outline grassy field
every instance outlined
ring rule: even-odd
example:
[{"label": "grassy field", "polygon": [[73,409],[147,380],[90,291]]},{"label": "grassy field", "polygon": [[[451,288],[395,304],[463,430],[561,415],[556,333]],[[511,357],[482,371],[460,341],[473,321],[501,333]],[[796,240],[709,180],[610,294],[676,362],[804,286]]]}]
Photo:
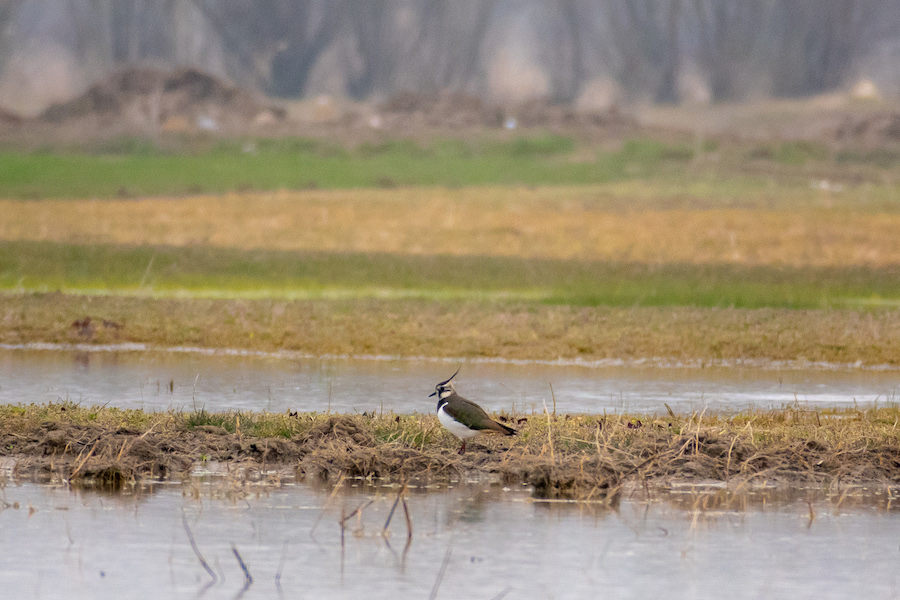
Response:
[{"label": "grassy field", "polygon": [[[532,302],[356,298],[309,300],[155,299],[142,296],[81,296],[53,293],[45,294],[0,294],[0,343],[19,344],[32,342],[77,343],[110,343],[133,342],[159,346],[195,346],[211,348],[243,348],[268,352],[290,350],[315,355],[377,354],[382,355],[556,360],[560,359],[633,359],[652,358],[701,363],[778,360],[817,361],[871,365],[900,365],[900,311],[832,309],[806,310],[669,307],[598,307],[550,306]],[[91,324],[83,325],[85,317],[91,317]]]},{"label": "grassy field", "polygon": [[25,199],[178,196],[235,192],[350,188],[369,189],[406,187],[529,186],[582,185],[648,181],[673,185],[689,192],[678,201],[691,201],[691,188],[717,191],[716,205],[730,197],[756,192],[773,199],[780,195],[772,186],[807,187],[812,179],[844,190],[861,181],[890,185],[887,198],[878,191],[865,203],[889,204],[896,208],[900,198],[893,187],[900,179],[900,151],[893,149],[834,149],[823,143],[800,141],[747,142],[715,141],[682,134],[616,134],[597,142],[556,134],[534,132],[514,135],[469,135],[467,139],[434,138],[429,140],[388,139],[346,146],[323,140],[297,138],[229,140],[174,138],[155,142],[134,138],[120,138],[67,148],[49,146],[43,150],[23,152],[10,147],[0,150],[0,197]]},{"label": "grassy field", "polygon": [[302,299],[317,298],[403,298],[479,300],[510,300],[576,306],[681,306],[733,308],[875,308],[900,306],[900,266],[870,267],[807,267],[730,264],[655,263],[486,256],[419,255],[351,252],[247,250],[201,246],[166,246],[80,245],[45,242],[0,242],[0,288],[9,292],[58,291],[73,294],[106,294],[185,298],[213,297]]},{"label": "grassy field", "polygon": [[427,186],[584,184],[647,176],[657,169],[691,160],[692,148],[641,139],[632,140],[617,150],[591,152],[587,159],[572,159],[575,141],[567,137],[546,135],[474,142],[439,140],[425,145],[399,139],[347,149],[326,142],[300,139],[223,142],[173,151],[162,150],[149,143],[131,139],[113,140],[98,147],[25,153],[7,152],[0,154],[0,197],[29,198],[73,198],[221,193],[231,191],[324,188],[370,188],[421,185]]},{"label": "grassy field", "polygon": [[438,299],[509,299],[568,305],[828,308],[896,307],[900,299],[899,213],[889,201],[890,186],[860,186],[841,194],[786,184],[773,190],[744,184],[728,195],[733,182],[697,181],[678,186],[644,181],[585,186],[535,187],[406,188],[397,190],[329,190],[126,200],[0,200],[0,288],[9,291],[53,291],[171,296],[314,298],[341,297],[414,297]]},{"label": "grassy field", "polygon": [[[524,358],[579,358],[652,357],[698,360],[760,358],[900,364],[896,325],[900,318],[900,192],[895,165],[857,159],[812,143],[729,145],[632,139],[611,147],[589,146],[564,136],[533,136],[516,139],[419,143],[398,141],[347,148],[306,140],[228,142],[174,153],[128,139],[91,149],[5,155],[0,168],[0,306],[0,338],[13,344],[34,341],[117,341],[302,350],[311,353],[367,353]],[[71,324],[88,316],[121,324],[122,328],[84,332]]]},{"label": "grassy field", "polygon": [[808,266],[886,266],[900,263],[900,252],[895,235],[900,226],[900,203],[890,199],[900,188],[886,185],[862,185],[838,194],[786,182],[774,188],[732,180],[683,182],[646,181],[584,186],[425,188],[345,190],[233,194],[184,198],[152,197],[135,200],[0,200],[0,240],[54,241],[71,244],[113,244],[441,255],[499,256],[649,263],[721,263]]}]

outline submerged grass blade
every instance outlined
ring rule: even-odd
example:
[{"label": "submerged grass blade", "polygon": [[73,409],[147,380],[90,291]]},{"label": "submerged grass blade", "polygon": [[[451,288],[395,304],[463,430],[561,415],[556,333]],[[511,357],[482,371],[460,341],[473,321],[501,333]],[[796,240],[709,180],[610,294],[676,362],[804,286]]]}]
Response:
[{"label": "submerged grass blade", "polygon": [[429,595],[429,600],[435,600],[444,577],[447,568],[449,564],[452,551],[452,547],[448,547],[436,577],[435,582]]},{"label": "submerged grass blade", "polygon": [[236,559],[244,575],[245,581],[245,588],[250,586],[253,582],[253,578],[249,571],[247,566],[241,555],[236,547],[233,543],[231,547],[232,552]]},{"label": "submerged grass blade", "polygon": [[203,568],[210,576],[212,583],[215,583],[218,579],[216,574],[201,554],[187,520],[186,515],[183,511],[182,514],[182,523],[189,540],[192,550]]}]

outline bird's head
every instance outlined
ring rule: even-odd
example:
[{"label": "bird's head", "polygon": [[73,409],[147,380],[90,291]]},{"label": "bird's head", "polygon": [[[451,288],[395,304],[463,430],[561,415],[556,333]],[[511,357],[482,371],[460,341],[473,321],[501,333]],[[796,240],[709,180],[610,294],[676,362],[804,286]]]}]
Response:
[{"label": "bird's head", "polygon": [[459,371],[461,367],[450,377],[446,380],[439,383],[435,386],[435,391],[428,396],[431,397],[437,395],[439,400],[447,397],[456,392],[453,384],[451,381]]}]

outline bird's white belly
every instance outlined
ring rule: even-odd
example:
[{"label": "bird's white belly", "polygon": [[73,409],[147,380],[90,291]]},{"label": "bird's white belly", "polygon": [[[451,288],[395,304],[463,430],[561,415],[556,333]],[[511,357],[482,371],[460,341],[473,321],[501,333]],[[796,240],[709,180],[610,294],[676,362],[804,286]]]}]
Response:
[{"label": "bird's white belly", "polygon": [[437,412],[438,419],[444,427],[457,437],[463,439],[471,438],[478,434],[478,430],[473,430],[458,422],[445,412],[443,405]]}]

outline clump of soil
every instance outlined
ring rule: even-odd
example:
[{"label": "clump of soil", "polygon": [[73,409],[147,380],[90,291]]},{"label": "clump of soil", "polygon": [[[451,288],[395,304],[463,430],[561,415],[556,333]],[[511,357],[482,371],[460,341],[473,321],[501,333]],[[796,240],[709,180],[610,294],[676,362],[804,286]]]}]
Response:
[{"label": "clump of soil", "polygon": [[99,329],[110,330],[117,334],[123,327],[121,323],[107,319],[94,319],[89,316],[73,321],[70,328],[81,337],[89,341],[92,340]]},{"label": "clump of soil", "polygon": [[118,72],[95,84],[78,98],[48,107],[40,117],[41,121],[56,123],[92,117],[113,120],[150,121],[163,129],[177,132],[197,129],[226,130],[248,124],[273,124],[285,119],[285,111],[255,94],[192,68],[170,71],[147,68],[134,68]]},{"label": "clump of soil", "polygon": [[0,108],[0,125],[19,125],[23,123],[25,119],[18,115],[14,113],[4,109]]},{"label": "clump of soil", "polygon": [[638,130],[639,126],[637,121],[634,117],[624,114],[614,107],[605,111],[580,111],[569,105],[555,104],[547,100],[535,99],[508,110],[509,114],[517,119],[517,124],[522,127],[568,128],[578,129],[583,128],[602,128],[606,130],[614,129],[622,132]]},{"label": "clump of soil", "polygon": [[555,104],[547,100],[536,99],[514,106],[505,106],[484,101],[475,96],[449,91],[428,93],[407,91],[394,95],[378,107],[381,117],[385,119],[386,128],[395,129],[401,126],[406,127],[445,129],[518,127],[559,129],[614,128],[624,130],[635,130],[638,126],[636,120],[613,109],[606,111],[580,111],[569,105]]},{"label": "clump of soil", "polygon": [[365,417],[331,416],[326,422],[312,428],[309,432],[294,437],[293,440],[301,450],[300,472],[326,482],[339,474],[352,477],[425,477],[431,475],[445,475],[453,471],[452,461],[440,453],[417,450],[397,444],[378,444]]},{"label": "clump of soil", "polygon": [[247,438],[216,427],[203,427],[174,431],[141,430],[125,427],[113,429],[101,426],[67,424],[56,422],[47,422],[25,433],[0,432],[0,447],[3,455],[17,457],[16,472],[44,478],[59,478],[80,484],[96,484],[102,487],[117,489],[130,482],[143,478],[166,479],[184,475],[197,463],[206,460],[279,464],[296,462],[301,455],[301,451],[288,441],[280,438]]},{"label": "clump of soil", "polygon": [[626,475],[621,466],[607,460],[594,456],[575,463],[567,460],[557,464],[553,462],[539,462],[520,460],[514,467],[505,466],[504,475],[512,482],[520,479],[532,486],[534,497],[544,499],[568,499],[591,500],[613,497],[624,482]]},{"label": "clump of soil", "polygon": [[305,434],[296,437],[295,440],[307,453],[323,447],[349,448],[354,446],[375,447],[375,441],[374,436],[352,417],[346,416],[333,416],[323,423],[315,426]]},{"label": "clump of soil", "polygon": [[421,126],[438,127],[499,127],[504,123],[505,113],[500,107],[487,104],[477,97],[464,94],[447,92],[439,93],[423,93],[407,91],[394,95],[378,107],[381,114],[389,119],[394,118],[411,120]]},{"label": "clump of soil", "polygon": [[871,147],[896,146],[900,143],[900,113],[892,112],[858,116],[852,115],[845,117],[844,121],[834,130],[833,136],[837,141]]}]

